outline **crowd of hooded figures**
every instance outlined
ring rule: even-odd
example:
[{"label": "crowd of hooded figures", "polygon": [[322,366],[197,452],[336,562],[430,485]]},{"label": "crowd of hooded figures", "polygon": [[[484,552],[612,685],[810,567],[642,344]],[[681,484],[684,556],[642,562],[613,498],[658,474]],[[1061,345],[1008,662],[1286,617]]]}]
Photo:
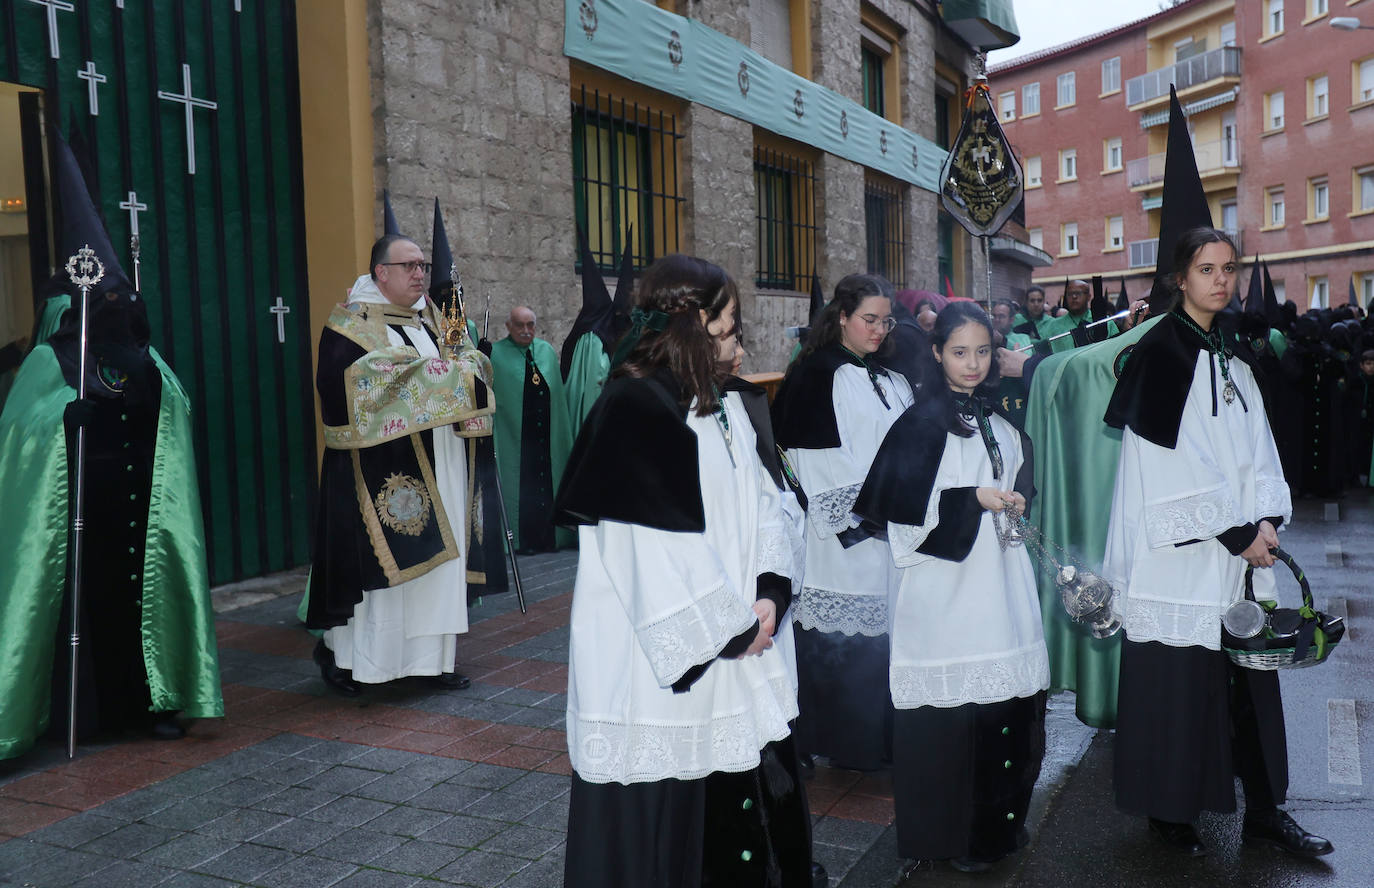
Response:
[{"label": "crowd of hooded figures", "polygon": [[[817,760],[856,770],[890,769],[899,853],[911,878],[922,864],[976,872],[992,868],[1027,844],[1026,816],[1044,755],[1046,697],[1052,682],[1035,567],[1010,528],[1034,508],[1033,442],[1000,409],[998,368],[1008,360],[989,316],[973,301],[953,301],[919,325],[880,276],[849,275],[815,319],[774,398],[738,376],[742,352],[737,285],[711,262],[676,254],[654,262],[638,284],[621,356],[576,440],[555,505],[555,520],[578,528],[580,552],[572,609],[567,734],[573,771],[565,877],[567,886],[812,886],[826,877],[812,858],[805,776]],[[1360,378],[1346,363],[1359,333],[1338,315],[1297,319],[1282,357],[1226,317],[1237,281],[1235,247],[1221,231],[1195,228],[1182,236],[1174,257],[1173,306],[1146,322],[1100,421],[1123,430],[1103,572],[1117,588],[1112,607],[1123,626],[1114,798],[1172,849],[1192,856],[1207,852],[1193,825],[1201,811],[1235,811],[1234,777],[1243,781],[1245,838],[1311,857],[1331,852],[1331,843],[1302,829],[1282,809],[1288,780],[1285,732],[1276,674],[1235,667],[1220,649],[1220,612],[1239,598],[1247,565],[1267,575],[1280,530],[1292,517],[1291,469],[1267,419],[1275,360],[1312,371],[1348,399],[1360,390],[1367,429],[1371,360]]]}]

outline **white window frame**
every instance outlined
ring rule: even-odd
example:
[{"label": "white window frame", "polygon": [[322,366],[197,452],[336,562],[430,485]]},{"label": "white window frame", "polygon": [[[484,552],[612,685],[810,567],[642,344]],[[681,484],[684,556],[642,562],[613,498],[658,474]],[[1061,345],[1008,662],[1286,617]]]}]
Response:
[{"label": "white window frame", "polygon": [[1271,131],[1283,129],[1286,121],[1284,92],[1281,90],[1268,94],[1265,98],[1264,108],[1266,116],[1264,122],[1264,131]]},{"label": "white window frame", "polygon": [[1123,170],[1124,160],[1122,140],[1119,136],[1104,141],[1104,172],[1113,172]]},{"label": "white window frame", "polygon": [[1032,228],[1027,231],[1029,245],[1038,249],[1043,250],[1043,229],[1039,228]]},{"label": "white window frame", "polygon": [[1353,99],[1355,104],[1374,100],[1374,56],[1360,61],[1355,65],[1353,81]]},{"label": "white window frame", "polygon": [[1236,46],[1236,22],[1234,20],[1223,23],[1220,27],[1220,46]]},{"label": "white window frame", "polygon": [[1079,252],[1079,237],[1078,226],[1076,222],[1070,222],[1061,224],[1061,255],[1077,255]]},{"label": "white window frame", "polygon": [[1329,5],[1328,0],[1308,0],[1308,19],[1310,20],[1327,14],[1329,10]]},{"label": "white window frame", "polygon": [[1317,276],[1310,279],[1308,308],[1328,308],[1330,301],[1329,277],[1325,276]]},{"label": "white window frame", "polygon": [[1058,75],[1056,82],[1056,108],[1068,107],[1076,104],[1076,72],[1071,71]]},{"label": "white window frame", "polygon": [[998,98],[998,112],[1000,120],[1005,121],[1013,121],[1016,117],[1015,107],[1016,103],[1016,92],[1013,90],[999,93]]},{"label": "white window frame", "polygon": [[1266,192],[1266,202],[1267,206],[1266,215],[1268,222],[1266,227],[1275,228],[1283,227],[1286,223],[1286,208],[1284,188],[1270,188]]},{"label": "white window frame", "polygon": [[1352,203],[1355,207],[1355,212],[1369,212],[1374,211],[1374,165],[1358,168],[1354,172],[1354,188],[1355,192],[1352,196]]},{"label": "white window frame", "polygon": [[1103,252],[1112,252],[1124,249],[1124,217],[1120,215],[1106,217],[1106,233],[1105,244]]},{"label": "white window frame", "polygon": [[1322,75],[1311,79],[1312,106],[1309,115],[1311,119],[1328,115],[1330,106],[1329,95],[1329,79],[1327,75]]},{"label": "white window frame", "polygon": [[1310,179],[1311,218],[1315,220],[1330,219],[1330,198],[1329,181],[1326,176]]},{"label": "white window frame", "polygon": [[1072,148],[1059,150],[1059,181],[1075,181],[1078,177],[1076,159],[1076,149]]},{"label": "white window frame", "polygon": [[1023,84],[1021,97],[1022,105],[1022,117],[1040,114],[1040,86],[1039,82]]},{"label": "white window frame", "polygon": [[1101,65],[1102,77],[1102,92],[1105,95],[1121,91],[1121,57],[1117,56],[1103,61]]},{"label": "white window frame", "polygon": [[1042,164],[1041,157],[1037,155],[1026,159],[1026,187],[1031,188],[1036,188],[1041,187],[1043,183],[1042,176]]},{"label": "white window frame", "polygon": [[1285,23],[1284,0],[1267,0],[1267,5],[1265,19],[1266,36],[1272,36],[1280,34],[1285,30]]}]

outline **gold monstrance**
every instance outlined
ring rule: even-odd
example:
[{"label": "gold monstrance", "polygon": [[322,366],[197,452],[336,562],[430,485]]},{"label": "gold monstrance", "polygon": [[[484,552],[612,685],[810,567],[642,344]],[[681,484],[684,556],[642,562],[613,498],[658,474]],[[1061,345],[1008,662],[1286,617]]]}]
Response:
[{"label": "gold monstrance", "polygon": [[450,265],[450,274],[449,297],[439,312],[441,332],[443,344],[452,355],[469,346],[463,288],[460,276],[456,269],[456,265]]}]

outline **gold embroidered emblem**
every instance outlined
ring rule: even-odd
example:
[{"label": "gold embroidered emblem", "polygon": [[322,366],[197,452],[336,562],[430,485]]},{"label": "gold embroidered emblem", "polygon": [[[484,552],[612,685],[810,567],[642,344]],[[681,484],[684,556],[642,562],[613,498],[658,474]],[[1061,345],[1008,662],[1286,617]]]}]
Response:
[{"label": "gold embroidered emblem", "polygon": [[413,477],[400,473],[393,473],[387,478],[375,499],[375,506],[381,522],[392,530],[412,536],[419,536],[429,524],[430,497],[423,484]]}]

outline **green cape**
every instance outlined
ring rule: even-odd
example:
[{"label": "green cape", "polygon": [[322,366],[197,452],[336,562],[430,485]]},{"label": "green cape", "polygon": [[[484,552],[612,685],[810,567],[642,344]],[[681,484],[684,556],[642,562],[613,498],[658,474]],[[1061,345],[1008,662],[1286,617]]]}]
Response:
[{"label": "green cape", "polygon": [[599,336],[591,332],[581,334],[576,344],[565,385],[571,424],[571,437],[575,439],[590,409],[599,397],[610,370],[609,357]]},{"label": "green cape", "polygon": [[[1034,373],[1025,427],[1034,444],[1036,496],[1030,517],[1047,538],[1063,547],[1095,571],[1102,565],[1122,434],[1102,421],[1117,380],[1114,368],[1122,350],[1136,342],[1158,319],[1152,319],[1117,337],[1046,358]],[[1121,635],[1099,641],[1067,617],[1051,569],[1042,564],[1037,572],[1042,612],[1054,688],[1075,690],[1077,717],[1095,727],[1113,727],[1115,722]]]},{"label": "green cape", "polygon": [[[1035,322],[1035,328],[1040,333],[1040,338],[1044,338],[1046,325],[1054,319],[1047,313],[1042,313],[1041,318]],[[1018,312],[1014,317],[1012,323],[1013,327],[1017,327],[1027,323],[1030,319],[1022,312]]]},{"label": "green cape", "polygon": [[[493,388],[496,399],[495,428],[495,450],[508,522],[517,550],[521,545],[519,534],[520,445],[522,439],[525,351],[506,338],[492,344]],[[562,381],[558,354],[547,341],[535,338],[529,347],[536,366],[550,387],[550,448],[553,496],[557,495],[573,439],[566,392]],[[573,544],[575,537],[571,530],[556,528],[556,543],[560,548]]]},{"label": "green cape", "polygon": [[[0,759],[22,755],[47,727],[55,636],[65,588],[68,535],[68,470],[63,412],[77,392],[66,383],[53,350],[44,344],[27,356],[0,419],[0,490],[5,490],[7,505],[0,515],[0,626],[7,627],[0,635]],[[190,409],[184,390],[156,351],[152,352],[163,381],[150,496],[142,600],[143,651],[154,711],[178,711],[193,719],[224,715],[197,478],[192,447]]]}]

